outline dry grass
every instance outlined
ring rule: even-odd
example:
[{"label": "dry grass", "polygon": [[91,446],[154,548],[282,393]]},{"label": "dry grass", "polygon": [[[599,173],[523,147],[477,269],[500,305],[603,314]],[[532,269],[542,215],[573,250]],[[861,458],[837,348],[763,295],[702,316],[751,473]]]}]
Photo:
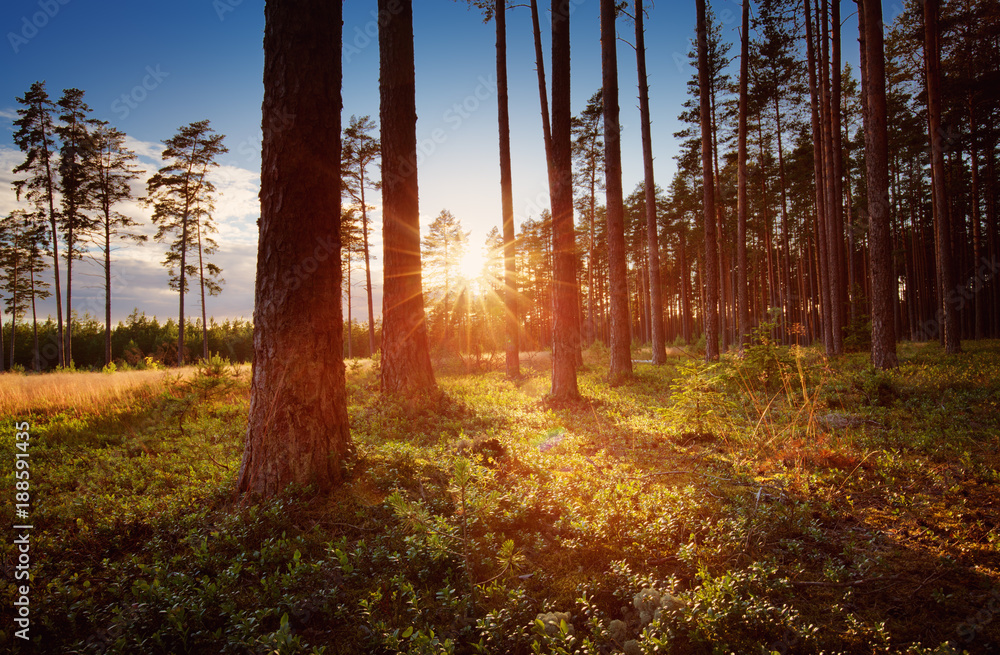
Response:
[{"label": "dry grass", "polygon": [[192,365],[178,369],[126,371],[109,374],[94,372],[68,372],[37,374],[22,374],[10,373],[0,374],[0,415],[15,416],[37,415],[70,410],[101,414],[103,408],[130,400],[140,392],[152,388],[159,388],[169,380],[190,375],[196,370]]}]

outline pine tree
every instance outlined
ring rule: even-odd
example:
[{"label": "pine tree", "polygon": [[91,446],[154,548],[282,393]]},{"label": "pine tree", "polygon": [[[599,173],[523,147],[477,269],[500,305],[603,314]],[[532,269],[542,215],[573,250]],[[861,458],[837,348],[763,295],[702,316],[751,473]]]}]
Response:
[{"label": "pine tree", "polygon": [[[314,485],[321,494],[342,483],[342,463],[351,448],[343,357],[339,216],[341,199],[342,3],[323,0],[269,0],[265,6],[263,131],[261,182],[261,210],[255,290],[253,372],[246,443],[237,482],[237,492],[273,497],[291,485]],[[301,263],[312,258],[316,268],[305,274]],[[287,115],[296,117],[290,125],[282,121]]]},{"label": "pine tree", "polygon": [[228,150],[223,144],[224,135],[214,133],[207,119],[181,127],[175,136],[163,143],[167,146],[161,155],[165,165],[147,181],[147,195],[142,202],[154,206],[153,223],[157,225],[156,240],[168,244],[168,250],[163,263],[169,272],[170,288],[179,291],[179,306],[177,364],[184,365],[185,311],[184,302],[189,286],[188,277],[197,276],[201,290],[203,317],[203,347],[207,349],[207,327],[204,320],[205,293],[215,295],[221,291],[221,269],[215,264],[204,262],[204,255],[213,254],[217,245],[209,235],[215,230],[211,214],[215,189],[213,184],[207,177],[209,170],[218,165],[215,158]]},{"label": "pine tree", "polygon": [[572,119],[572,151],[574,163],[574,180],[577,190],[576,205],[587,233],[586,257],[587,261],[587,320],[583,330],[588,343],[592,343],[596,337],[596,303],[595,294],[597,283],[595,270],[599,246],[598,233],[604,231],[597,223],[598,210],[597,193],[604,190],[604,156],[602,91],[598,90],[590,99],[583,111]]},{"label": "pine tree", "polygon": [[577,353],[580,347],[580,336],[577,306],[576,250],[573,209],[571,135],[570,52],[570,26],[571,4],[569,0],[551,0],[552,52],[552,100],[550,189],[552,213],[552,238],[554,295],[553,304],[553,368],[550,398],[556,402],[571,402],[580,398],[576,377]]},{"label": "pine tree", "polygon": [[614,0],[601,0],[600,10],[601,20],[601,39],[603,83],[602,91],[605,152],[607,220],[611,325],[609,380],[613,383],[621,382],[633,373],[631,365],[627,271],[624,232],[624,216],[620,145],[621,133],[619,121],[617,55],[616,9]]},{"label": "pine tree", "polygon": [[376,257],[370,253],[369,242],[370,227],[368,210],[372,208],[367,202],[366,190],[380,190],[380,183],[368,175],[368,167],[380,159],[381,151],[380,140],[370,135],[377,127],[369,116],[356,117],[351,115],[348,126],[344,129],[342,148],[342,170],[344,190],[348,193],[353,202],[359,206],[361,211],[361,224],[360,233],[362,240],[365,269],[368,316],[369,351],[373,356],[376,351],[373,300],[373,293],[370,261]]},{"label": "pine tree", "polygon": [[352,264],[363,254],[361,217],[355,207],[342,207],[340,224],[342,272],[344,280],[344,295],[347,307],[347,358],[353,358],[353,324],[352,309],[353,301]]},{"label": "pine tree", "polygon": [[94,163],[95,152],[93,134],[94,120],[88,116],[92,109],[83,101],[84,91],[72,88],[65,90],[57,105],[61,112],[59,116],[60,124],[54,129],[61,142],[58,170],[61,207],[60,222],[65,241],[66,277],[66,292],[65,355],[71,367],[73,363],[72,342],[72,302],[73,262],[83,257],[88,237],[97,227],[97,219],[88,213],[94,209],[93,189]]},{"label": "pine tree", "polygon": [[148,237],[132,230],[140,224],[114,208],[119,204],[132,199],[131,182],[137,178],[140,172],[135,163],[135,153],[125,147],[125,134],[103,122],[99,122],[93,132],[93,175],[90,179],[92,198],[99,225],[94,235],[97,248],[102,255],[101,262],[103,268],[105,289],[105,365],[110,364],[113,360],[111,336],[112,266],[112,242],[120,240],[127,240],[137,243],[145,242]]},{"label": "pine tree", "polygon": [[5,310],[11,317],[10,366],[15,364],[15,346],[16,324],[31,308],[34,343],[33,367],[36,371],[41,369],[37,323],[36,301],[50,297],[49,284],[40,276],[47,269],[44,258],[47,253],[49,228],[43,214],[14,210],[0,222],[0,266],[3,272],[0,282],[0,290],[7,296],[4,301]]},{"label": "pine tree", "polygon": [[[23,196],[48,223],[50,228],[50,252],[53,264],[57,319],[57,337],[58,365],[66,365],[60,272],[59,265],[58,214],[55,208],[55,196],[57,188],[57,175],[55,157],[55,133],[53,117],[55,108],[46,91],[44,82],[34,82],[26,94],[16,99],[23,107],[17,110],[19,117],[13,124],[18,128],[13,137],[16,144],[25,156],[25,160],[13,169],[14,174],[26,174],[23,178],[16,180],[14,186],[19,201]],[[36,346],[36,366],[40,365]]]},{"label": "pine tree", "polygon": [[415,76],[414,64],[412,0],[378,0],[379,15],[386,17],[379,30],[380,76],[380,116],[382,153],[383,247],[383,322],[381,384],[383,393],[402,394],[434,389],[436,385],[430,359],[422,294],[416,137]]},{"label": "pine tree", "polygon": [[645,37],[643,24],[644,18],[643,0],[635,0],[635,27],[637,64],[644,171],[644,188],[646,192],[646,236],[648,252],[648,286],[650,290],[651,306],[651,320],[652,364],[661,365],[666,362],[665,340],[661,283],[659,244],[656,215],[655,182],[651,138],[650,114],[646,68]]},{"label": "pine tree", "polygon": [[701,146],[703,180],[703,206],[704,218],[706,283],[705,316],[706,361],[718,360],[719,316],[718,302],[719,278],[718,252],[716,234],[715,188],[713,170],[712,148],[711,85],[709,62],[708,31],[705,0],[697,0],[697,41],[700,99]]},{"label": "pine tree", "polygon": [[859,11],[859,29],[861,36],[862,60],[862,84],[866,108],[864,113],[870,255],[872,340],[872,358],[874,367],[883,370],[898,367],[893,311],[894,296],[897,292],[893,283],[889,207],[888,154],[886,109],[884,45],[881,3],[876,0],[861,0]]}]

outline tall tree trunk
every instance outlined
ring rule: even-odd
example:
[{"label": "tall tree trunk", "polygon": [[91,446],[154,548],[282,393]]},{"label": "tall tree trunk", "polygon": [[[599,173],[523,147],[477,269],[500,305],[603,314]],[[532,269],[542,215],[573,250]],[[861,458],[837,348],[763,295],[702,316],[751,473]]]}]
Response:
[{"label": "tall tree trunk", "polygon": [[839,322],[834,333],[835,345],[839,352],[843,353],[843,327],[847,325],[849,287],[847,281],[844,222],[844,175],[843,152],[841,137],[842,125],[841,107],[842,87],[841,54],[841,17],[840,6],[841,0],[831,0],[832,6],[831,26],[832,30],[831,75],[832,73],[830,113],[832,121],[831,131],[832,163],[832,187],[833,209],[832,218],[834,238],[834,247],[837,300],[837,314]]},{"label": "tall tree trunk", "polygon": [[[743,0],[739,94],[738,139],[737,163],[738,169],[738,180],[737,272],[737,315],[739,334],[738,342],[740,349],[749,341],[750,329],[750,318],[748,304],[748,295],[747,256],[746,249],[748,208],[747,179],[747,113],[749,42],[749,0]],[[770,260],[770,245],[768,245],[768,259]]]},{"label": "tall tree trunk", "polygon": [[[342,343],[340,196],[342,2],[270,0],[265,5],[263,131],[260,235],[258,248],[254,324],[254,356],[247,440],[237,482],[238,492],[269,496],[280,493],[290,483],[315,485],[322,492],[342,482],[341,462],[350,449]],[[308,258],[317,263],[315,272],[292,277],[286,273]],[[290,115],[296,118],[290,125],[284,119]]]},{"label": "tall tree trunk", "polygon": [[[62,309],[61,286],[61,281],[59,265],[59,238],[57,226],[56,213],[54,207],[54,175],[51,169],[50,158],[48,154],[50,152],[49,135],[42,130],[43,146],[46,153],[45,163],[46,167],[46,193],[48,204],[50,225],[52,238],[52,255],[57,315],[58,363],[64,367],[67,363],[64,339],[64,325]],[[39,370],[40,362],[36,343],[36,370]],[[40,106],[39,112],[44,111]]]},{"label": "tall tree trunk", "polygon": [[360,192],[362,213],[363,243],[365,263],[366,287],[368,318],[369,346],[369,356],[373,357],[376,351],[375,329],[374,325],[373,292],[371,275],[369,241],[368,236],[368,223],[367,209],[365,199],[365,186],[364,171],[362,167],[361,176]]},{"label": "tall tree trunk", "polygon": [[622,184],[616,47],[615,0],[600,0],[603,101],[608,262],[610,290],[611,331],[609,380],[613,383],[618,383],[632,374],[630,347],[628,296],[628,276],[625,251],[623,193]]},{"label": "tall tree trunk", "polygon": [[205,361],[209,359],[207,315],[205,285],[205,279],[203,257],[203,250],[201,236],[201,222],[199,217],[196,223],[196,228],[198,255],[200,298],[202,325],[202,356]]},{"label": "tall tree trunk", "polygon": [[184,351],[185,321],[185,312],[184,303],[186,291],[186,260],[188,241],[188,234],[190,218],[190,211],[185,211],[182,220],[182,230],[179,275],[179,316],[177,354],[177,367],[183,366],[185,362]]},{"label": "tall tree trunk", "polygon": [[859,13],[859,24],[863,37],[865,66],[862,70],[863,84],[867,98],[867,109],[865,113],[865,147],[868,189],[869,239],[869,254],[871,283],[872,361],[876,368],[885,370],[898,366],[893,315],[893,307],[896,290],[893,283],[892,248],[890,231],[888,185],[888,145],[882,10],[880,0],[861,0],[862,7]]},{"label": "tall tree trunk", "polygon": [[105,208],[104,215],[104,251],[105,303],[105,361],[106,365],[110,365],[113,361],[112,357],[111,324],[111,256],[110,240],[111,234],[111,220],[109,208]]},{"label": "tall tree trunk", "polygon": [[[817,21],[821,27],[817,35],[821,43],[820,52],[821,113],[823,142],[823,158],[825,213],[824,217],[827,272],[830,315],[830,341],[833,355],[843,354],[842,281],[843,268],[839,263],[839,254],[842,249],[837,246],[841,238],[836,226],[840,207],[837,192],[834,149],[839,147],[839,129],[834,129],[834,116],[839,110],[839,103],[833,98],[830,59],[829,0],[823,0],[818,5]],[[840,0],[833,0],[835,4]]]},{"label": "tall tree trunk", "polygon": [[[31,297],[32,319],[33,347],[33,362],[32,367],[34,371],[39,372],[41,369],[41,363],[39,345],[35,282],[34,278],[35,264],[33,256],[29,261],[29,268]],[[13,338],[12,340],[12,366],[13,364]]]},{"label": "tall tree trunk", "polygon": [[681,296],[682,333],[685,344],[690,344],[692,339],[691,328],[691,314],[689,288],[689,275],[688,264],[686,254],[686,226],[682,224],[679,237],[679,244]]},{"label": "tall tree trunk", "polygon": [[[552,143],[553,139],[552,132],[554,128],[550,125],[549,106],[546,91],[540,27],[536,0],[531,0],[531,7],[536,58],[536,65],[547,165],[550,196],[554,204],[555,187],[562,183],[556,180],[560,174],[555,163],[555,149]],[[572,325],[577,334],[573,343],[574,360],[578,365],[582,365],[582,356],[580,332],[581,322],[579,282],[576,275],[576,263],[575,236],[572,252],[573,266],[572,287],[571,292],[575,300],[568,305],[566,321],[567,325]],[[555,79],[557,65],[553,58],[553,95],[557,83],[564,83],[568,88],[569,80],[559,81]],[[552,122],[555,123],[555,100],[553,96]],[[572,181],[570,177],[570,199],[572,205]],[[552,19],[553,26],[557,20],[553,10]],[[573,8],[569,7],[565,18],[568,23],[568,14]],[[570,74],[568,61],[566,67],[566,75]],[[572,225],[572,207],[570,211]],[[553,300],[553,308],[557,304]],[[571,175],[571,162],[569,170]]]},{"label": "tall tree trunk", "polygon": [[643,25],[644,17],[643,0],[635,0],[635,21],[636,49],[644,171],[648,261],[648,280],[650,295],[652,361],[654,365],[664,364],[666,359],[661,280],[655,185],[651,139],[650,113]]},{"label": "tall tree trunk", "polygon": [[63,335],[65,340],[64,347],[66,366],[73,366],[73,360],[71,344],[72,340],[72,311],[71,307],[72,289],[72,269],[73,251],[75,246],[74,241],[74,232],[71,226],[67,234],[67,250],[66,255],[67,259],[66,296],[66,315]]},{"label": "tall tree trunk", "polygon": [[[787,206],[787,188],[785,166],[783,152],[781,115],[779,100],[775,97],[775,110],[779,176],[781,203],[782,245],[784,264],[782,268],[782,277],[785,290],[785,315],[784,319],[787,338],[788,322],[791,318],[793,312],[790,271],[791,264],[790,243],[790,227]],[[800,292],[799,297],[800,304],[804,300]]]},{"label": "tall tree trunk", "polygon": [[504,267],[504,294],[506,326],[505,356],[507,378],[514,379],[520,377],[519,356],[519,323],[517,301],[518,287],[516,267],[515,232],[512,192],[512,174],[508,96],[506,29],[506,0],[496,0],[494,10],[496,27],[498,110],[500,172]]},{"label": "tall tree trunk", "polygon": [[940,63],[940,28],[939,24],[940,0],[924,0],[923,6],[924,18],[924,40],[928,118],[931,148],[931,165],[933,192],[934,220],[937,246],[936,253],[939,263],[939,308],[946,352],[950,354],[961,352],[958,309],[952,299],[957,285],[952,259],[952,236],[949,215],[947,190],[945,182],[944,153],[945,145],[942,138],[941,116]]},{"label": "tall tree trunk", "polygon": [[551,192],[554,296],[553,301],[553,365],[550,398],[556,402],[576,401],[580,396],[576,376],[576,352],[579,346],[579,328],[573,321],[576,298],[575,233],[573,221],[571,138],[570,49],[570,0],[551,0],[552,30],[552,105],[550,177]]},{"label": "tall tree trunk", "polygon": [[347,332],[346,336],[347,342],[347,355],[348,359],[353,359],[353,340],[352,335],[353,329],[352,306],[352,300],[351,259],[351,254],[348,249],[346,260],[347,266],[347,278],[346,282],[347,298]]},{"label": "tall tree trunk", "polygon": [[[530,0],[536,61],[536,71],[540,102],[540,109],[542,118],[543,134],[550,190],[551,194],[553,169],[552,136],[550,121],[549,107],[546,86],[544,63],[539,16],[537,5],[537,0]],[[553,62],[553,72],[555,69],[555,62]]]},{"label": "tall tree trunk", "polygon": [[700,117],[702,141],[702,155],[705,257],[704,273],[706,281],[706,290],[704,308],[705,317],[706,357],[707,362],[717,360],[719,356],[719,326],[718,290],[719,278],[718,253],[715,224],[716,219],[714,179],[712,161],[712,140],[707,42],[706,9],[706,0],[696,0],[697,14],[697,37],[700,101]]},{"label": "tall tree trunk", "polygon": [[380,63],[381,119],[384,274],[381,386],[384,393],[405,394],[436,387],[429,354],[422,290],[417,172],[415,89],[412,18],[412,0],[379,0],[379,14],[389,17],[379,29]]},{"label": "tall tree trunk", "polygon": [[814,39],[810,5],[812,0],[804,0],[807,49],[807,60],[810,94],[811,121],[813,141],[814,181],[816,216],[815,231],[817,239],[816,244],[816,256],[819,269],[819,287],[821,330],[824,343],[827,354],[834,354],[834,347],[832,339],[831,304],[827,245],[826,220],[826,194],[824,170],[824,133],[820,104],[820,90],[816,72],[821,65],[816,46],[819,34]]}]

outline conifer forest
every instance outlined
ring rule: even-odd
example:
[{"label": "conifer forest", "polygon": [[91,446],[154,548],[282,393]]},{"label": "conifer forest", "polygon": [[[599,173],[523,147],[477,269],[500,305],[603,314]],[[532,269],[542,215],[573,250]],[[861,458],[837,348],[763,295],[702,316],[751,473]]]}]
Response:
[{"label": "conifer forest", "polygon": [[[2,182],[0,209],[0,454],[4,484],[0,641],[10,653],[459,654],[1000,653],[1000,6],[998,0],[702,0],[675,4],[645,0],[284,0],[207,2],[190,35],[220,34],[219,56],[148,65],[130,93],[117,95],[68,59],[63,69],[24,64],[90,11],[66,0],[19,3],[5,13],[16,94],[0,103]],[[204,79],[236,39],[253,40],[258,67]],[[145,7],[150,44],[175,38],[163,10]],[[475,80],[469,96],[447,90],[463,74]],[[241,137],[244,113],[257,136]]]}]

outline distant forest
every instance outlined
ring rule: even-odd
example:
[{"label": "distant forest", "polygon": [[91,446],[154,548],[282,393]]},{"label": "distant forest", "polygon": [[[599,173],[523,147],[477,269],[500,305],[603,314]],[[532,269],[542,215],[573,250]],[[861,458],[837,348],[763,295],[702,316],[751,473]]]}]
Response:
[{"label": "distant forest", "polygon": [[[1000,238],[997,157],[1000,140],[1000,7],[996,0],[908,4],[883,31],[880,6],[863,5],[858,35],[841,34],[840,2],[764,0],[745,13],[737,41],[728,42],[711,7],[700,2],[698,39],[691,41],[689,98],[680,112],[678,171],[666,185],[655,182],[651,157],[644,181],[622,191],[616,71],[570,121],[571,212],[568,228],[555,225],[548,207],[515,228],[507,212],[484,244],[469,244],[460,219],[443,210],[420,245],[427,342],[439,354],[548,349],[563,335],[572,351],[599,341],[613,348],[652,344],[654,361],[665,344],[693,344],[705,349],[709,359],[744,342],[762,325],[780,343],[822,344],[829,355],[874,347],[880,368],[893,365],[889,342],[939,340],[955,353],[961,340],[1000,337]],[[5,365],[32,366],[34,300],[55,293],[59,309],[55,327],[39,321],[39,346],[56,343],[56,352],[41,364],[103,365],[93,319],[72,320],[72,266],[81,255],[101,251],[109,282],[103,361],[128,360],[129,343],[168,364],[218,351],[241,361],[250,355],[225,345],[243,338],[245,323],[211,327],[204,298],[222,290],[221,270],[212,263],[212,187],[206,176],[225,147],[206,121],[190,124],[165,143],[164,167],[147,181],[146,203],[169,251],[164,263],[181,298],[181,314],[144,342],[129,336],[135,321],[114,329],[110,322],[111,243],[142,241],[129,221],[115,211],[136,174],[120,131],[89,118],[82,91],[70,89],[54,104],[40,82],[19,99],[16,142],[25,154],[15,186],[25,206],[4,218],[0,231]],[[352,116],[341,137],[341,287],[347,303],[345,357],[368,356],[382,344],[372,291],[371,199],[391,196],[374,175],[380,168],[386,125]],[[536,4],[532,1],[543,118],[553,191],[557,190],[561,137],[552,142],[560,77],[553,68],[551,129]],[[609,25],[635,26],[644,144],[648,153],[648,122],[665,108],[648,107],[642,20],[618,7]],[[845,63],[840,43],[861,43],[862,72]],[[200,293],[201,320],[184,317],[183,297]],[[462,257],[483,248],[483,271],[463,270]],[[353,317],[351,300],[362,287],[368,312]],[[494,19],[493,3],[474,3]],[[613,107],[604,105],[609,88],[615,93]],[[559,313],[567,316],[566,330],[556,325]],[[563,65],[556,45],[551,66]]]}]

